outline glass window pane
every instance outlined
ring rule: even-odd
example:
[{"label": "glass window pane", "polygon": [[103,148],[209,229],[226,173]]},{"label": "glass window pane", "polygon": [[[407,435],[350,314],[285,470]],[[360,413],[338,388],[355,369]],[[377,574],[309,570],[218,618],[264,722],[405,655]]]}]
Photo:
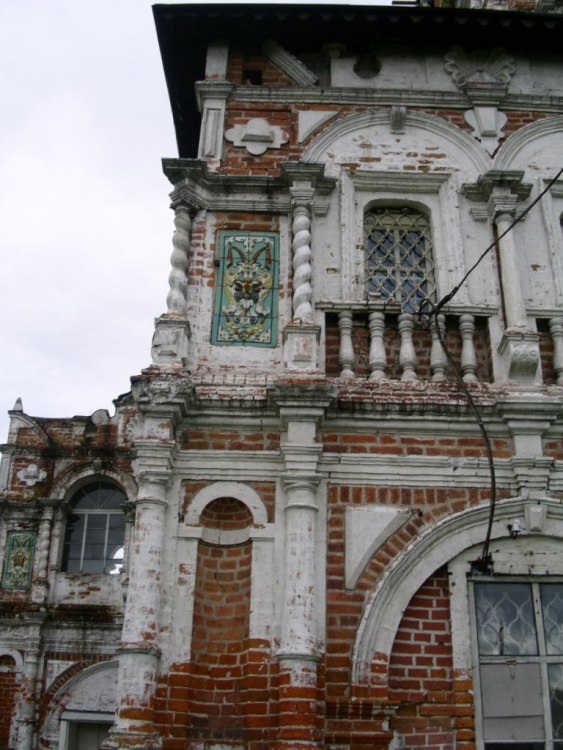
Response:
[{"label": "glass window pane", "polygon": [[402,310],[412,312],[418,310],[420,303],[425,297],[434,295],[433,264],[429,220],[422,213],[408,207],[377,207],[368,212],[364,218],[364,231],[366,259],[366,277],[367,291],[372,297],[376,296],[401,303]]},{"label": "glass window pane", "polygon": [[485,745],[485,750],[545,750],[545,743],[541,742],[522,742],[510,743],[492,742],[494,743],[487,742]]},{"label": "glass window pane", "polygon": [[549,688],[553,737],[559,740],[563,740],[563,664],[548,664],[548,670]]},{"label": "glass window pane", "polygon": [[[111,559],[116,550],[123,547],[126,520],[122,510],[126,497],[120,488],[110,482],[95,482],[79,489],[72,498],[71,505],[75,511],[69,518],[66,526],[63,553],[62,568],[68,572],[103,573],[105,568],[115,568],[116,562]],[[81,564],[81,555],[84,559]]]},{"label": "glass window pane", "polygon": [[542,584],[540,588],[541,592],[542,613],[546,643],[546,652],[550,655],[563,654],[563,584],[558,583],[556,584]]},{"label": "glass window pane", "polygon": [[84,557],[81,573],[99,574],[104,572],[104,562],[103,558],[99,559],[91,559]]},{"label": "glass window pane", "polygon": [[475,586],[475,596],[479,650],[480,655],[534,655],[538,654],[536,631],[534,617],[531,586],[527,584],[482,583]]}]

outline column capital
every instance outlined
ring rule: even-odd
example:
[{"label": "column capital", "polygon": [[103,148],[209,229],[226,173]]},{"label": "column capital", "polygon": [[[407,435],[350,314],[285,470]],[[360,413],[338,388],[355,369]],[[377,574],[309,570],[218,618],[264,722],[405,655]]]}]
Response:
[{"label": "column capital", "polygon": [[[316,474],[308,474],[298,475],[291,473],[285,473],[281,475],[282,485],[286,491],[305,489],[309,491],[314,492],[318,486],[321,480],[320,476]],[[287,507],[293,504],[304,506],[302,502],[294,503],[287,502],[286,507]]]},{"label": "column capital", "polygon": [[524,171],[518,170],[491,170],[480,176],[475,183],[463,183],[461,190],[462,194],[470,200],[477,202],[488,202],[494,193],[496,195],[514,196],[516,201],[521,201],[529,197],[532,187],[530,183],[523,183]]}]

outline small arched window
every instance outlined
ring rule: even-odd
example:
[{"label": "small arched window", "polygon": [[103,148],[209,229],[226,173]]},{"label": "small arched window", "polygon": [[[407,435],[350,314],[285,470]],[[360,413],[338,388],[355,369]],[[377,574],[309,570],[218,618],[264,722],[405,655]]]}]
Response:
[{"label": "small arched window", "polygon": [[123,510],[123,506],[127,499],[125,493],[116,485],[107,481],[96,481],[80,488],[72,497],[70,502],[71,512],[67,522],[63,550],[62,569],[68,573],[118,574],[123,566],[125,526],[126,520]]},{"label": "small arched window", "polygon": [[368,297],[373,300],[399,304],[404,312],[416,312],[424,298],[435,299],[434,265],[432,250],[431,228],[429,218],[421,212],[410,207],[396,206],[384,206],[371,208],[364,216],[364,238],[366,281]]}]

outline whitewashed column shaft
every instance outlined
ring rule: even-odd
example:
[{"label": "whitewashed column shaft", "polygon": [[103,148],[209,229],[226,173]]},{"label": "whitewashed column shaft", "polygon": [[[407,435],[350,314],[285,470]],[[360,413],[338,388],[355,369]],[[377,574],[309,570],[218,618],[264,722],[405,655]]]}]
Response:
[{"label": "whitewashed column shaft", "polygon": [[316,539],[316,519],[317,513],[316,492],[317,480],[302,478],[284,480],[287,498],[285,510],[286,529],[285,590],[280,651],[281,655],[311,656],[316,654],[317,644],[316,619],[316,584],[315,561]]},{"label": "whitewashed column shaft", "polygon": [[291,188],[292,210],[292,231],[293,239],[292,243],[293,263],[293,318],[306,322],[313,322],[312,292],[311,281],[312,274],[311,259],[311,203],[313,195],[313,188]]},{"label": "whitewashed column shaft", "polygon": [[517,261],[517,251],[512,230],[504,236],[500,237],[509,228],[513,221],[512,214],[502,213],[495,217],[495,221],[499,236],[498,242],[503,292],[504,296],[507,328],[518,327],[527,327],[527,320],[526,309],[523,298],[521,281]]}]

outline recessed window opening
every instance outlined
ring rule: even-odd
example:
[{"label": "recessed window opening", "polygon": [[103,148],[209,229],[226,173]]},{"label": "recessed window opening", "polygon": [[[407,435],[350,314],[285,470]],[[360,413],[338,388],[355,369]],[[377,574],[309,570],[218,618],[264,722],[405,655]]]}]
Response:
[{"label": "recessed window opening", "polygon": [[260,86],[263,84],[263,80],[262,69],[243,69],[242,74],[242,85],[251,85]]},{"label": "recessed window opening", "polygon": [[474,589],[483,736],[485,750],[555,750],[563,748],[563,583],[534,581],[518,582],[475,582]]},{"label": "recessed window opening", "polygon": [[364,242],[367,296],[371,300],[399,304],[404,312],[417,312],[423,299],[428,298],[435,301],[436,291],[434,277],[434,268],[430,222],[427,216],[414,208],[402,206],[383,206],[370,209],[364,216]]},{"label": "recessed window opening", "polygon": [[71,502],[72,513],[68,518],[64,541],[62,567],[64,571],[71,573],[109,574],[114,576],[122,570],[124,553],[125,519],[122,505],[127,501],[123,491],[111,482],[101,481],[84,486],[73,495]]}]

